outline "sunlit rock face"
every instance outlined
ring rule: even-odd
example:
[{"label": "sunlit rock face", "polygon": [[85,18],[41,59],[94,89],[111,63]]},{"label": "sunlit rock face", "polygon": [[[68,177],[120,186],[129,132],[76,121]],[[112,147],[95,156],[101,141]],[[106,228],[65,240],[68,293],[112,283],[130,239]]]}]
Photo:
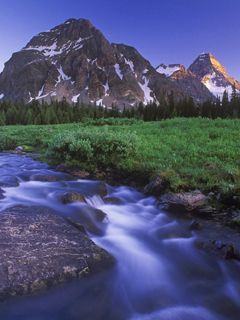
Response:
[{"label": "sunlit rock face", "polygon": [[196,76],[209,90],[214,96],[222,98],[223,94],[226,89],[229,95],[232,93],[232,88],[234,85],[239,92],[240,90],[240,82],[230,76],[224,66],[210,53],[205,53],[198,56],[198,57],[189,68],[189,71],[196,75]]}]

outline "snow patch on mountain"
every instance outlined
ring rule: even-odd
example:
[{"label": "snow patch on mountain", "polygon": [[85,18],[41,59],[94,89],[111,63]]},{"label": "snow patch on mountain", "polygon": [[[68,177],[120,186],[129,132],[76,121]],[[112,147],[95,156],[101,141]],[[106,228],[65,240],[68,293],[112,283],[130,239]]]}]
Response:
[{"label": "snow patch on mountain", "polygon": [[77,103],[78,101],[78,97],[79,99],[80,94],[76,94],[78,95],[74,95],[71,100],[72,100],[73,103]]},{"label": "snow patch on mountain", "polygon": [[219,86],[217,83],[216,79],[216,75],[217,74],[213,73],[210,75],[205,77],[203,81],[202,82],[209,90],[214,96],[219,98],[222,99],[225,90],[227,92],[229,96],[232,94],[232,86]]},{"label": "snow patch on mountain", "polygon": [[61,48],[57,50],[57,43],[55,42],[50,46],[32,46],[22,49],[25,50],[35,50],[41,52],[46,57],[50,57],[50,58],[63,53],[63,50]]},{"label": "snow patch on mountain", "polygon": [[62,67],[61,65],[58,69],[59,74],[58,81],[57,80],[58,84],[61,80],[62,79],[64,81],[71,80],[71,77],[67,76],[64,72]]},{"label": "snow patch on mountain", "polygon": [[123,75],[121,71],[120,66],[119,64],[115,64],[114,67],[116,72],[118,76],[121,80],[123,79]]},{"label": "snow patch on mountain", "polygon": [[180,70],[180,66],[178,65],[167,65],[169,66],[162,64],[155,70],[158,72],[158,73],[166,75],[168,77],[169,77],[175,72]]},{"label": "snow patch on mountain", "polygon": [[130,68],[133,73],[134,71],[134,63],[132,61],[125,58],[124,57],[125,64],[129,65]]},{"label": "snow patch on mountain", "polygon": [[149,87],[148,84],[149,86],[149,81],[144,75],[143,79],[144,83],[142,85],[139,81],[138,83],[142,90],[144,94],[144,104],[147,104],[154,101],[154,99],[151,95],[152,91]]},{"label": "snow patch on mountain", "polygon": [[110,90],[108,80],[104,86],[105,94],[105,96],[109,96],[109,88]]},{"label": "snow patch on mountain", "polygon": [[96,105],[99,106],[103,106],[103,99],[100,99],[96,101]]},{"label": "snow patch on mountain", "polygon": [[0,100],[4,98],[4,94],[0,94]]}]

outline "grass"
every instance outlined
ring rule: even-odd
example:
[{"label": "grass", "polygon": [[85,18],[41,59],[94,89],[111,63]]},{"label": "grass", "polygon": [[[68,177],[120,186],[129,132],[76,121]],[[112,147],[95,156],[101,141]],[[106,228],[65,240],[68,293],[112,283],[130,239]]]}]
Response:
[{"label": "grass", "polygon": [[[135,121],[130,122],[126,120],[119,121],[100,121],[81,124],[70,124],[39,126],[16,126],[0,127],[0,150],[12,149],[14,146],[21,145],[30,151],[35,151],[45,154],[60,134],[63,138],[71,133],[75,140],[79,139],[79,132],[86,130],[94,141],[94,134],[99,144],[112,142],[98,138],[104,135],[112,136],[115,142],[117,135],[121,148],[124,140],[137,136],[135,151],[129,153],[128,157],[117,157],[115,162],[111,161],[110,166],[127,174],[136,174],[140,176],[149,178],[155,174],[159,174],[170,182],[170,190],[175,191],[197,189],[205,191],[218,190],[223,193],[240,194],[240,120],[227,120],[219,119],[213,120],[198,118],[177,118],[158,122],[150,122],[146,123]],[[85,159],[77,154],[70,159],[75,165],[84,166],[91,163],[91,168],[95,166],[94,158]],[[105,157],[111,156],[107,152]],[[55,150],[56,156],[59,151]],[[106,159],[105,166],[108,164]]]}]

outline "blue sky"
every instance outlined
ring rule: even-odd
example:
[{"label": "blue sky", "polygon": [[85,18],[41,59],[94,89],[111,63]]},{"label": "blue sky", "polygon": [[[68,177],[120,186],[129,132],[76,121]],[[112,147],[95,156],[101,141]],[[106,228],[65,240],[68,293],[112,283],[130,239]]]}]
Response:
[{"label": "blue sky", "polygon": [[3,63],[8,60],[13,52],[17,51],[25,45],[33,35],[51,28],[63,22],[69,18],[89,18],[95,26],[100,29],[111,42],[124,43],[134,46],[155,66],[161,63],[181,63],[188,66],[201,52],[212,52],[226,67],[233,76],[240,79],[240,0],[234,0],[140,0],[69,0],[1,0],[0,15],[0,38],[1,42],[0,53],[0,71],[3,67]]}]

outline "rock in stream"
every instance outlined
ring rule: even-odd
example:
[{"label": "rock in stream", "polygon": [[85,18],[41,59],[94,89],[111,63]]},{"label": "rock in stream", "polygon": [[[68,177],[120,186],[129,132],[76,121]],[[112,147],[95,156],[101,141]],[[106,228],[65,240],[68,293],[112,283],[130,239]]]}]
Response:
[{"label": "rock in stream", "polygon": [[0,219],[0,299],[5,299],[10,296],[29,294],[52,286],[70,279],[79,278],[103,269],[113,264],[114,260],[106,251],[99,247],[85,235],[70,224],[61,217],[55,215],[53,211],[45,208],[17,206],[1,212]]}]

